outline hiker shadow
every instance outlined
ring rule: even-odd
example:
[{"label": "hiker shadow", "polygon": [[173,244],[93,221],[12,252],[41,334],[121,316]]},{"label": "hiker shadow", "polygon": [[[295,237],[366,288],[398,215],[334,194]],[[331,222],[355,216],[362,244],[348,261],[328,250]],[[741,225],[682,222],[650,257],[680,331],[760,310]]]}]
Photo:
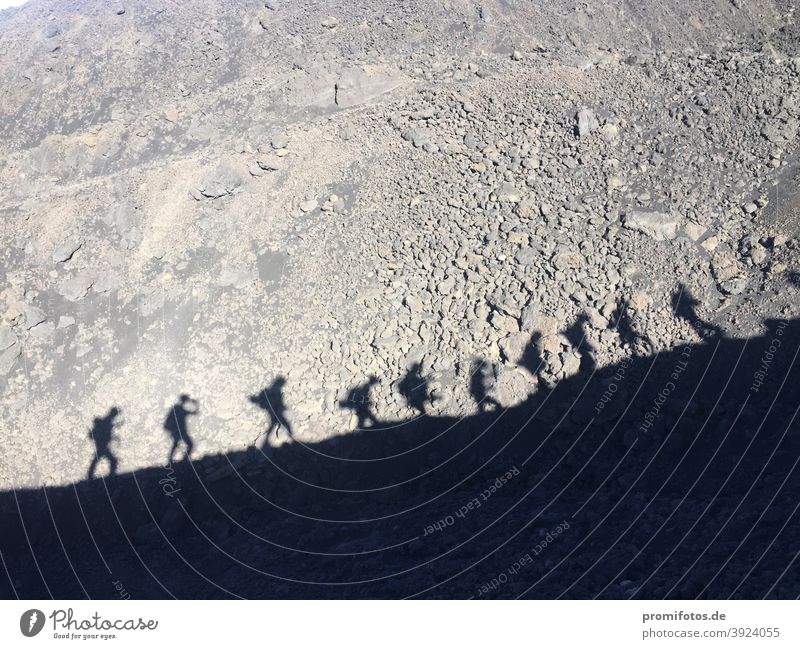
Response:
[{"label": "hiker shadow", "polygon": [[490,394],[496,382],[496,375],[494,366],[483,359],[477,359],[473,361],[470,371],[470,396],[475,403],[480,413],[498,410],[501,408],[500,402]]},{"label": "hiker shadow", "polygon": [[190,460],[194,449],[194,442],[188,430],[188,417],[199,415],[199,403],[187,394],[181,394],[177,402],[170,407],[163,425],[164,430],[169,434],[172,443],[167,462],[170,466],[176,459],[176,454],[182,445],[184,448],[184,460]]},{"label": "hiker shadow", "polygon": [[117,457],[110,448],[111,442],[118,438],[114,434],[114,428],[117,424],[116,420],[121,411],[118,407],[112,407],[104,417],[100,417],[94,418],[92,427],[89,433],[89,437],[93,442],[95,446],[95,453],[88,470],[87,475],[87,479],[91,480],[93,478],[101,461],[106,460],[109,465],[109,477],[114,476],[117,472],[119,463]]},{"label": "hiker shadow", "polygon": [[265,449],[270,448],[270,435],[274,434],[275,442],[279,441],[280,430],[284,429],[289,441],[293,440],[293,432],[287,417],[287,408],[284,395],[286,380],[284,376],[277,376],[272,383],[259,392],[248,397],[248,401],[267,414],[268,421],[267,429],[258,437],[265,437],[260,448]]},{"label": "hiker shadow", "polygon": [[415,362],[408,369],[403,377],[397,382],[396,386],[397,390],[406,403],[407,407],[414,411],[420,415],[425,415],[434,401],[431,391],[430,383],[433,377],[425,376],[420,362]]},{"label": "hiker shadow", "polygon": [[354,430],[358,431],[367,428],[374,428],[380,424],[374,410],[371,393],[373,386],[380,384],[377,376],[371,375],[366,382],[360,384],[350,389],[344,398],[339,401],[339,406],[343,409],[352,410],[353,415],[356,419]]}]

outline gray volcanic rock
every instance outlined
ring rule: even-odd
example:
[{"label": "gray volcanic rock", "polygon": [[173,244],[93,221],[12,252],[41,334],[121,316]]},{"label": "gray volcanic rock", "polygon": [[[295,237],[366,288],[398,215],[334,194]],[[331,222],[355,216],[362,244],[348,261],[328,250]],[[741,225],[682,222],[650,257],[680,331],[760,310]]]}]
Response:
[{"label": "gray volcanic rock", "polygon": [[578,136],[582,138],[599,128],[599,123],[593,111],[587,108],[583,108],[577,112],[576,117],[577,124],[576,127]]},{"label": "gray volcanic rock", "polygon": [[623,222],[625,227],[642,233],[656,240],[661,241],[674,239],[677,235],[681,224],[680,220],[676,215],[669,213],[641,211],[634,211],[625,215]]}]

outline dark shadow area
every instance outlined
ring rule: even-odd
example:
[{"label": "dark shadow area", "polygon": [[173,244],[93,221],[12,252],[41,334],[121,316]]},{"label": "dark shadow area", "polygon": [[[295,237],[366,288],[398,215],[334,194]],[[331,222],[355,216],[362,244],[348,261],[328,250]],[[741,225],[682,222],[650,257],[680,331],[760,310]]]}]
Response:
[{"label": "dark shadow area", "polygon": [[800,322],[769,320],[763,335],[747,339],[711,338],[651,356],[631,355],[616,365],[587,371],[539,390],[514,407],[461,418],[421,415],[319,442],[209,456],[60,487],[15,490],[0,494],[2,520],[0,594],[5,597],[114,598],[118,582],[134,598],[260,597],[264,598],[469,597],[516,598],[794,598],[800,594],[800,516],[800,431],[798,427]]}]

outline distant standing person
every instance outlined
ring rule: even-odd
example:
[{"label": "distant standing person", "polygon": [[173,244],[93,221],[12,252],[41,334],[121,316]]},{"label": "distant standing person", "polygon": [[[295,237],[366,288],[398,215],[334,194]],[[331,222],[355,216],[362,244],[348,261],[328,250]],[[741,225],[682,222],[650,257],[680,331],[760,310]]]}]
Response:
[{"label": "distant standing person", "polygon": [[97,417],[93,419],[93,426],[89,434],[89,439],[93,440],[95,447],[95,455],[89,467],[87,478],[92,479],[99,463],[102,458],[108,459],[110,467],[110,475],[116,474],[118,465],[118,461],[110,448],[110,444],[115,438],[113,431],[116,417],[121,413],[118,407],[112,407],[109,411],[106,416],[101,418]]},{"label": "distant standing person", "polygon": [[182,441],[185,446],[185,454],[184,459],[190,459],[194,445],[192,438],[189,436],[187,428],[187,418],[191,415],[195,415],[199,413],[199,406],[197,401],[191,398],[186,393],[179,396],[179,401],[170,408],[164,423],[164,428],[170,435],[172,439],[172,445],[169,456],[170,465],[174,460],[175,454]]}]

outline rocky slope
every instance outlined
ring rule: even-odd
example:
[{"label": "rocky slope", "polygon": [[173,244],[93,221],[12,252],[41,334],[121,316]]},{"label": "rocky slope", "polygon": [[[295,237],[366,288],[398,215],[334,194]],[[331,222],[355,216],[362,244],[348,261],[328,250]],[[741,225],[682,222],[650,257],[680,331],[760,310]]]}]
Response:
[{"label": "rocky slope", "polygon": [[[170,457],[169,416],[182,393],[194,398],[197,409],[181,419],[195,458],[287,443],[287,424],[295,442],[315,445],[374,421],[404,423],[418,416],[460,417],[519,405],[534,394],[582,374],[716,338],[761,336],[765,319],[798,317],[798,129],[800,125],[800,43],[793,2],[758,0],[687,2],[369,2],[107,2],[35,0],[0,14],[0,422],[0,488],[64,485],[86,477],[91,459],[101,450],[96,476],[162,465]],[[89,431],[112,407],[120,410],[104,447]],[[266,438],[265,429],[276,403],[281,426]]]}]

